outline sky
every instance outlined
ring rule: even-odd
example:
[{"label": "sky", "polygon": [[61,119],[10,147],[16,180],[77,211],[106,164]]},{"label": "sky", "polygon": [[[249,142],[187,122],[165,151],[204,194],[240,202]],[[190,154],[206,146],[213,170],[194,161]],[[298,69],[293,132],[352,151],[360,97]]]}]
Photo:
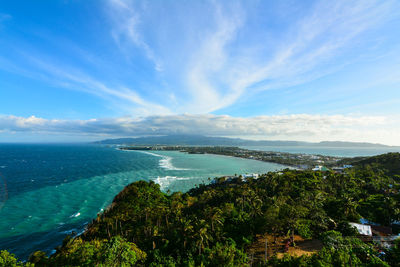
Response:
[{"label": "sky", "polygon": [[0,142],[69,142],[98,140],[106,138],[172,134],[197,134],[271,140],[332,141],[352,141],[400,145],[400,4],[399,0],[275,1],[202,1],[56,0],[32,1],[26,0],[5,0],[0,2]]}]

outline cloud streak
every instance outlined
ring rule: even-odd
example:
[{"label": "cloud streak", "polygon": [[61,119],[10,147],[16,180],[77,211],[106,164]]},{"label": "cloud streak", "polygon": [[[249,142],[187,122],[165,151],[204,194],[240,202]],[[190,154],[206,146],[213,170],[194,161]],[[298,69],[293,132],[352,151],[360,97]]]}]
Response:
[{"label": "cloud streak", "polygon": [[83,71],[66,66],[57,66],[46,61],[30,55],[25,55],[25,59],[30,62],[37,68],[42,71],[39,73],[35,73],[30,70],[21,69],[17,68],[16,71],[20,73],[23,72],[25,76],[38,77],[56,85],[67,89],[85,92],[108,100],[117,102],[120,109],[124,107],[129,114],[133,114],[139,116],[143,116],[153,114],[171,114],[172,112],[165,106],[146,100],[135,91],[125,86],[120,86],[112,87],[107,85],[103,82],[94,78]]},{"label": "cloud streak", "polygon": [[[113,7],[111,15],[118,42],[124,37],[143,50],[149,59],[157,65],[162,65],[162,70],[168,72],[168,68],[180,68],[174,78],[188,97],[178,98],[179,104],[177,113],[187,112],[196,114],[213,112],[233,105],[245,97],[247,99],[266,90],[288,87],[306,83],[336,71],[357,60],[362,54],[354,54],[354,50],[359,44],[359,37],[386,22],[393,16],[393,12],[399,5],[394,1],[380,1],[376,0],[360,1],[316,1],[298,17],[281,33],[271,33],[267,24],[256,32],[252,32],[252,26],[248,25],[252,18],[254,10],[249,11],[244,2],[236,1],[221,3],[217,1],[210,2],[207,11],[198,10],[202,15],[210,18],[205,30],[196,28],[201,19],[187,18],[184,13],[190,13],[198,6],[186,7],[180,12],[190,26],[188,30],[183,29],[179,39],[175,39],[174,28],[167,29],[151,26],[160,22],[148,21],[141,13],[153,11],[151,2],[147,3],[145,8],[139,6],[134,2],[123,2],[119,0],[110,0],[109,4]],[[165,43],[177,44],[167,51],[159,50],[156,57],[154,51]],[[177,67],[173,57],[181,57],[182,52],[187,61]],[[172,21],[178,23],[171,17],[163,17],[159,20]],[[150,38],[149,33],[153,36],[161,35],[165,38]],[[168,10],[174,5],[162,7]],[[145,39],[152,39],[151,45]],[[253,41],[242,40],[247,37]],[[192,33],[198,29],[197,35]],[[171,36],[171,40],[164,37]]]},{"label": "cloud streak", "polygon": [[196,113],[200,113],[211,112],[230,105],[234,103],[241,93],[241,89],[236,87],[232,87],[228,83],[229,88],[228,92],[221,92],[226,85],[224,79],[219,79],[221,88],[218,88],[215,83],[216,82],[209,78],[218,74],[226,75],[222,72],[228,68],[229,57],[233,57],[226,50],[226,46],[230,43],[234,41],[237,32],[243,24],[245,19],[240,6],[235,6],[230,9],[230,14],[219,5],[215,3],[215,18],[216,24],[214,32],[204,35],[202,43],[197,51],[193,51],[194,55],[190,64],[186,80],[188,88],[191,92],[194,100],[189,104],[193,107],[190,111]]},{"label": "cloud streak", "polygon": [[386,117],[372,116],[347,116],[339,115],[329,116],[301,114],[280,116],[263,116],[247,118],[211,115],[196,115],[182,114],[184,115],[153,116],[138,118],[128,117],[82,120],[51,120],[35,117],[0,116],[0,129],[4,132],[15,133],[22,132],[56,134],[90,135],[107,136],[132,136],[155,135],[186,134],[199,134],[211,136],[237,136],[271,140],[297,140],[312,141],[335,140],[378,142],[395,145],[400,145],[397,138],[399,127],[398,121]]},{"label": "cloud streak", "polygon": [[[150,47],[143,39],[141,35],[138,30],[138,26],[140,25],[140,15],[133,6],[131,1],[112,0],[108,1],[111,7],[109,14],[113,22],[114,28],[112,32],[113,37],[117,43],[120,49],[125,49],[125,39],[131,44],[133,44],[143,50],[148,59],[154,63],[155,70],[159,72],[163,70],[161,61],[157,58],[154,52]],[[126,54],[129,59],[129,51],[125,51]]]},{"label": "cloud streak", "polygon": [[[291,18],[285,19],[287,24],[273,30],[268,19],[258,19],[263,12],[258,10],[260,4],[237,1],[224,2],[214,1],[192,4],[167,2],[163,3],[108,0],[103,8],[107,18],[101,37],[108,37],[117,48],[113,47],[115,55],[124,54],[130,62],[122,62],[119,58],[112,63],[110,58],[104,59],[87,52],[82,48],[79,53],[75,53],[76,60],[69,64],[61,60],[59,55],[37,49],[11,47],[11,51],[31,51],[13,59],[4,55],[0,57],[0,67],[4,70],[16,73],[64,88],[81,91],[103,98],[112,103],[119,114],[122,109],[125,114],[137,116],[180,114],[184,113],[201,114],[216,112],[227,113],[224,109],[256,99],[266,90],[278,90],[309,82],[341,69],[368,52],[364,48],[360,53],[353,51],[363,40],[362,36],[372,30],[377,29],[396,15],[393,11],[400,8],[398,2],[393,0],[383,1],[374,0],[360,1],[316,1]],[[151,71],[138,59],[142,56],[154,65]],[[108,74],[115,68],[116,75]],[[102,51],[97,54],[106,54],[111,51]],[[91,64],[85,58],[95,59]],[[111,82],[104,75],[116,80]]]},{"label": "cloud streak", "polygon": [[[65,22],[54,25],[53,32],[43,30],[40,22],[25,31],[3,30],[7,37],[1,43],[7,53],[0,54],[0,69],[7,74],[2,86],[22,91],[33,90],[44,92],[59,88],[83,92],[88,95],[74,94],[69,95],[86,98],[84,103],[90,103],[93,96],[103,99],[106,108],[95,106],[94,114],[101,114],[99,119],[85,120],[63,120],[32,117],[0,116],[0,132],[60,133],[122,136],[178,133],[233,136],[254,136],[258,138],[302,140],[353,140],[395,143],[400,131],[389,115],[400,111],[394,104],[381,110],[373,104],[399,100],[398,79],[399,51],[398,38],[392,33],[400,18],[400,4],[397,0],[311,1],[289,5],[284,1],[277,3],[258,1],[186,1],[146,2],[114,0],[105,0],[99,9],[93,9],[94,17],[77,16],[84,27],[72,31]],[[42,105],[44,109],[60,104],[59,112],[53,118],[65,118],[70,104],[51,92],[47,100],[54,105]],[[35,113],[29,107],[20,109],[15,104],[2,114],[49,114],[40,110]],[[83,107],[73,107],[73,114],[91,114],[90,105]],[[386,116],[320,115],[306,114],[383,114]],[[285,116],[263,116],[244,118],[256,114],[272,114],[297,113]],[[5,91],[3,98],[11,97],[17,103],[17,96]],[[237,114],[238,117],[210,115],[212,114]],[[8,17],[0,14],[0,24]]]},{"label": "cloud streak", "polygon": [[[314,80],[339,69],[345,65],[356,60],[357,56],[346,53],[357,45],[357,37],[388,19],[395,2],[391,1],[384,2],[376,1],[342,1],[326,2],[319,2],[301,19],[288,30],[286,36],[272,48],[273,53],[265,50],[250,58],[246,56],[251,47],[247,46],[235,50],[236,55],[230,54],[231,61],[217,76],[226,78],[225,82],[231,93],[220,98],[220,103],[224,103],[222,107],[228,106],[234,103],[244,94],[251,94],[266,90],[292,86],[305,83],[309,81]],[[340,62],[329,63],[333,57],[339,58],[347,57]],[[218,85],[214,83],[214,88],[218,89]],[[207,78],[208,83],[211,83],[211,78]],[[230,101],[223,101],[227,96]],[[210,57],[214,57],[211,50]],[[222,108],[216,105],[215,109]]]}]

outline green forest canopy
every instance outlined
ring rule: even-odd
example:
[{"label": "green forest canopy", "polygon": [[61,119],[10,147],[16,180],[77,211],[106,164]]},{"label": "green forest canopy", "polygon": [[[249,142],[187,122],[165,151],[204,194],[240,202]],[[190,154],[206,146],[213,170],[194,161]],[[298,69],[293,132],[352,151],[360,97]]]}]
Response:
[{"label": "green forest canopy", "polygon": [[[257,235],[267,233],[277,236],[284,236],[291,232],[306,238],[321,239],[324,245],[322,250],[311,256],[277,258],[271,257],[268,262],[259,261],[252,264],[271,266],[297,266],[301,265],[330,266],[343,266],[349,262],[357,266],[399,266],[400,258],[400,245],[398,241],[392,250],[386,250],[386,257],[380,257],[376,246],[366,244],[354,237],[355,231],[349,227],[348,222],[358,222],[361,217],[388,227],[400,219],[400,183],[398,168],[400,161],[400,153],[391,153],[368,159],[359,163],[345,173],[286,170],[264,174],[258,179],[249,179],[245,182],[238,178],[229,181],[225,178],[218,178],[211,185],[202,185],[185,193],[177,192],[170,194],[162,192],[159,186],[153,182],[140,181],[129,185],[117,195],[109,208],[92,222],[84,234],[76,238],[68,237],[53,256],[48,258],[43,252],[36,252],[31,256],[29,264],[40,266],[131,266],[135,265],[154,266],[247,266],[252,258],[246,251]],[[0,259],[0,266],[2,266],[2,257],[9,259],[13,256],[2,252]]]}]

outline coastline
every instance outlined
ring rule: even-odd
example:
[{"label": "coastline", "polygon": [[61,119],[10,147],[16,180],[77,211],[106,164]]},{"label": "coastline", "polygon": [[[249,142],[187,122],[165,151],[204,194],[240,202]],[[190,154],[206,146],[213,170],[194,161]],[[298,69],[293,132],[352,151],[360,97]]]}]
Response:
[{"label": "coastline", "polygon": [[221,155],[231,157],[255,160],[283,165],[284,166],[299,169],[311,169],[316,166],[323,165],[329,167],[334,167],[349,164],[354,161],[369,158],[367,157],[343,157],[319,155],[300,153],[294,153],[270,151],[253,150],[236,147],[221,147],[217,146],[211,147],[165,146],[126,146],[124,147],[119,147],[120,150],[153,151],[177,151],[192,154],[204,154]]},{"label": "coastline", "polygon": [[[66,234],[72,231],[80,233],[86,223],[91,221],[101,209],[107,208],[116,194],[129,184],[143,179],[147,181],[159,179],[164,185],[163,190],[187,192],[196,185],[209,182],[208,177],[212,178],[232,174],[255,173],[268,172],[281,167],[257,161],[245,161],[220,155],[188,155],[184,153],[157,153],[173,157],[171,162],[176,168],[169,169],[161,166],[159,161],[164,159],[140,153],[124,153],[115,147],[90,145],[86,146],[36,146],[16,149],[19,161],[3,162],[8,166],[4,174],[8,181],[15,180],[18,171],[20,182],[18,186],[11,183],[7,184],[11,196],[0,211],[1,216],[0,247],[9,250],[20,258],[27,259],[34,246],[49,253],[61,243]],[[28,159],[28,154],[40,155]],[[36,175],[34,181],[30,180],[32,175]],[[32,223],[38,226],[32,229]],[[60,156],[54,158],[54,153]],[[21,169],[21,164],[27,167]],[[18,187],[20,192],[15,194]],[[20,189],[27,188],[26,192]],[[183,168],[191,170],[180,170]]]},{"label": "coastline", "polygon": [[[186,193],[166,194],[153,182],[140,181],[127,186],[116,195],[109,209],[102,213],[89,225],[81,239],[87,242],[101,238],[106,239],[116,235],[133,242],[149,256],[143,264],[153,263],[156,258],[152,255],[161,255],[180,264],[182,258],[187,256],[186,251],[192,251],[191,255],[195,255],[194,261],[202,263],[211,257],[202,257],[203,253],[213,252],[222,245],[225,239],[221,238],[220,232],[232,239],[234,243],[225,243],[226,248],[238,248],[237,252],[248,254],[243,258],[243,263],[247,265],[255,260],[261,262],[265,260],[264,253],[255,254],[254,250],[264,249],[266,237],[270,238],[268,242],[270,245],[278,239],[279,246],[270,246],[268,252],[269,257],[275,253],[283,253],[281,247],[285,246],[289,231],[298,242],[319,244],[312,249],[296,249],[311,261],[314,255],[323,256],[327,251],[319,252],[329,245],[321,234],[327,235],[334,234],[340,238],[349,238],[354,241],[356,236],[344,236],[347,232],[334,222],[342,221],[345,223],[354,222],[354,215],[336,211],[339,207],[326,205],[338,196],[345,200],[339,193],[350,185],[361,190],[372,190],[364,187],[364,183],[351,183],[353,176],[335,172],[325,173],[321,172],[290,170],[267,173],[253,179],[238,176],[232,177],[216,177],[210,184],[196,187]],[[364,217],[369,220],[378,218],[379,211],[371,215],[366,207],[356,213],[357,217]],[[387,158],[397,161],[398,155],[388,154],[367,160],[387,164]],[[274,213],[276,206],[307,211],[294,215],[290,213]],[[378,220],[386,229],[391,227],[390,216]],[[273,223],[266,228],[258,223],[265,220],[265,216],[272,217]],[[314,219],[316,206],[319,215],[326,217],[321,228],[320,221]],[[193,236],[200,240],[209,236],[209,243],[205,243],[191,242]],[[370,203],[369,193],[365,197],[355,194],[363,203]],[[193,230],[202,231],[208,235],[189,235]],[[354,243],[356,248],[362,246],[371,251],[367,244]],[[327,193],[327,197],[322,198],[324,205],[314,205],[322,200],[319,196]],[[379,258],[377,248],[371,255]],[[302,256],[289,253],[295,249],[288,249],[289,256]],[[394,175],[398,173],[398,169],[391,169]],[[375,178],[391,181],[389,177]],[[304,193],[311,202],[304,201]],[[293,216],[299,224],[292,224]],[[376,187],[373,191],[379,193],[380,188]],[[358,166],[371,162],[359,162]],[[363,169],[356,168],[355,171],[363,172]],[[337,192],[331,189],[340,186]],[[398,191],[387,186],[386,190],[392,190]],[[204,218],[210,219],[208,225]],[[306,226],[301,222],[308,221]],[[337,181],[345,181],[338,185]],[[178,233],[175,229],[183,229]],[[394,208],[385,206],[389,210]],[[350,190],[351,193],[359,190]],[[155,236],[153,230],[158,232]],[[285,202],[280,202],[283,197]],[[236,224],[239,219],[241,224]],[[303,231],[305,226],[308,231]],[[273,192],[270,196],[268,192]]]}]

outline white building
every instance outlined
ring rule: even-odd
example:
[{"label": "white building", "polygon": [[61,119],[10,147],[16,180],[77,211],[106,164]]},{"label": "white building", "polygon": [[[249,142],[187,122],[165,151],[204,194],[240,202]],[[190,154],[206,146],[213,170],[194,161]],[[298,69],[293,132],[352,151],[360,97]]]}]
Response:
[{"label": "white building", "polygon": [[370,225],[365,225],[357,223],[348,223],[352,226],[356,228],[360,235],[371,236],[372,236],[372,230]]},{"label": "white building", "polygon": [[316,167],[311,170],[315,171],[328,171],[329,169],[324,166],[320,165],[316,166],[314,166]]},{"label": "white building", "polygon": [[256,179],[259,178],[259,174],[254,173],[252,174],[242,174],[242,177],[243,179],[252,178]]}]

